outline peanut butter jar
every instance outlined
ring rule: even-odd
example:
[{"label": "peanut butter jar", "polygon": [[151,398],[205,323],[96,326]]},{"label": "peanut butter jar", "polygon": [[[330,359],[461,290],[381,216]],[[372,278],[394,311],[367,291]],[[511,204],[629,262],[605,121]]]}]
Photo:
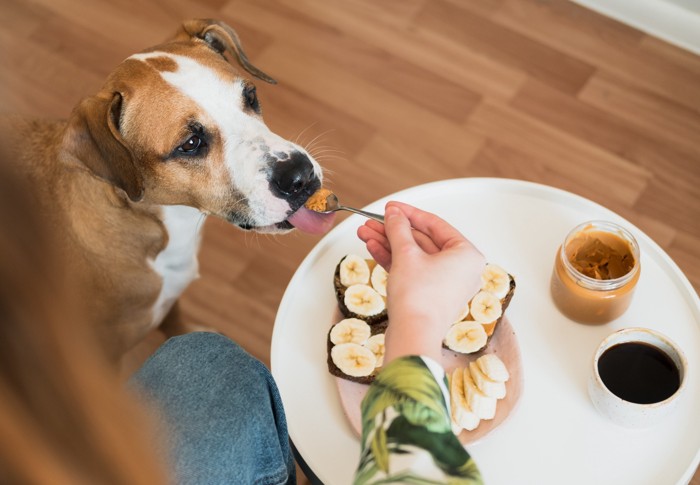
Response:
[{"label": "peanut butter jar", "polygon": [[590,221],[575,227],[567,236],[557,252],[551,282],[551,292],[554,303],[563,314],[572,320],[582,323],[593,324],[602,324],[613,320],[623,314],[630,305],[640,274],[640,255],[638,243],[629,231],[614,223],[602,221]]}]

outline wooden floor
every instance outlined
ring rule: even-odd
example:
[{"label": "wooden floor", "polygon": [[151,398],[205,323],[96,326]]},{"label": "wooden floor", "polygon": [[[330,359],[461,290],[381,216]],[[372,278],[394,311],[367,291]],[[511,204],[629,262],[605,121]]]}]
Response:
[{"label": "wooden floor", "polygon": [[[563,0],[246,0],[0,0],[0,60],[0,111],[64,118],[79,99],[96,91],[109,71],[126,56],[165,39],[184,18],[217,17],[235,26],[252,61],[279,81],[277,87],[257,83],[267,123],[274,131],[308,146],[327,170],[329,183],[348,205],[361,206],[400,189],[440,179],[479,176],[516,178],[552,185],[584,196],[615,210],[642,229],[668,252],[696,287],[700,289],[700,58],[641,32]],[[295,269],[319,238],[298,234],[275,238],[242,233],[218,220],[209,219],[201,255],[201,277],[181,299],[181,309],[188,320],[220,329],[269,365],[269,348],[276,308]],[[700,473],[690,483],[700,485]]]}]

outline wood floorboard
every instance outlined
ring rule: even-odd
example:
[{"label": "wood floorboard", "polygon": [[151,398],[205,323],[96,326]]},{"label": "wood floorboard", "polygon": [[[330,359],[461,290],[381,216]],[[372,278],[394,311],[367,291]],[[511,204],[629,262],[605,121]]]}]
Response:
[{"label": "wood floorboard", "polygon": [[[350,205],[362,206],[397,190],[436,180],[478,176],[513,178],[547,184],[579,194],[612,209],[646,232],[675,260],[696,290],[700,289],[700,57],[566,0],[352,0],[0,0],[0,59],[0,112],[42,117],[67,117],[78,100],[97,91],[109,72],[127,56],[168,39],[185,18],[220,18],[235,27],[252,62],[280,82],[275,86],[257,83],[266,122],[278,134],[303,144],[322,163],[329,184]],[[219,220],[208,219],[200,256],[200,277],[180,299],[180,311],[189,323],[217,329],[233,338],[269,366],[271,334],[277,308],[292,274],[319,238],[302,234],[274,237],[246,234]],[[134,353],[132,365],[143,360],[164,338],[156,332]],[[700,485],[700,472],[689,483]]]},{"label": "wood floorboard", "polygon": [[579,90],[594,71],[593,65],[563,53],[551,45],[535,40],[512,29],[506,28],[466,9],[443,0],[434,0],[427,3],[416,19],[417,25],[456,39],[472,48],[496,59],[504,64],[524,71],[530,76],[562,91],[573,94]]},{"label": "wood floorboard", "polygon": [[700,112],[678,102],[632,83],[619,76],[604,70],[599,70],[589,81],[579,93],[578,98],[585,103],[607,113],[617,117],[624,118],[625,122],[644,128],[650,129],[677,144],[688,146],[691,152],[696,147],[698,134],[700,133]]},{"label": "wood floorboard", "polygon": [[494,22],[534,40],[550,45],[567,56],[613,72],[634,83],[676,100],[694,109],[700,108],[700,88],[694,79],[700,60],[697,56],[685,56],[662,53],[661,49],[646,49],[640,46],[647,37],[642,33],[613,20],[607,19],[576,4],[563,0],[543,2],[536,0],[509,0],[494,18]]}]

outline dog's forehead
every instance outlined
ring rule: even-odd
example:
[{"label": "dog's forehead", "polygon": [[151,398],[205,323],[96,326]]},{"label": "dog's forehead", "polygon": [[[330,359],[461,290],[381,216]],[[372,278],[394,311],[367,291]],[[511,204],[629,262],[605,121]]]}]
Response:
[{"label": "dog's forehead", "polygon": [[213,64],[210,59],[199,56],[185,55],[162,51],[151,51],[130,56],[127,60],[134,60],[144,62],[160,74],[166,82],[192,98],[201,98],[202,94],[215,90],[220,98],[230,94],[239,94],[245,80],[231,65],[224,61]]},{"label": "dog's forehead", "polygon": [[159,133],[158,145],[163,144],[162,149],[176,141],[183,127],[192,122],[198,122],[226,137],[225,132],[230,132],[228,136],[235,136],[231,130],[236,131],[262,123],[244,109],[243,90],[249,81],[224,59],[213,52],[194,53],[174,52],[170,50],[151,50],[130,56],[124,63],[128,72],[124,77],[130,78],[131,108],[127,105],[128,112],[125,130],[130,131],[135,128],[132,123],[136,118]]},{"label": "dog's forehead", "polygon": [[164,44],[156,46],[130,56],[127,60],[132,59],[142,60],[147,62],[157,69],[166,71],[173,70],[165,66],[157,66],[152,60],[160,58],[162,59],[169,58],[177,65],[179,60],[186,59],[197,64],[200,68],[215,71],[223,78],[232,79],[242,77],[242,72],[234,64],[230,63],[222,56],[200,42],[194,42],[185,43],[175,42],[177,43]]}]

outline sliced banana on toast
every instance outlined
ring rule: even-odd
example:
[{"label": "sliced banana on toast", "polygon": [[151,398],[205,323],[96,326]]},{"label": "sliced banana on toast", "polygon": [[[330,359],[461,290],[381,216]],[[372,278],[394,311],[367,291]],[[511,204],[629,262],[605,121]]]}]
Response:
[{"label": "sliced banana on toast", "polygon": [[335,365],[345,374],[352,377],[363,377],[368,376],[376,369],[376,357],[371,350],[362,345],[354,343],[342,343],[334,346],[331,350],[331,357]]},{"label": "sliced banana on toast", "polygon": [[334,376],[360,383],[367,384],[371,383],[383,365],[385,349],[384,342],[384,336],[387,326],[387,322],[385,322],[370,326],[363,320],[348,318],[340,321],[331,327],[328,333],[327,342],[327,363],[329,371]]},{"label": "sliced banana on toast", "polygon": [[454,351],[467,354],[476,352],[483,348],[487,343],[488,337],[483,327],[480,323],[473,321],[462,321],[451,326],[446,335],[444,341],[447,347]]},{"label": "sliced banana on toast", "polygon": [[481,289],[495,295],[500,300],[505,298],[510,290],[510,276],[504,269],[497,265],[493,264],[487,264],[481,276]]},{"label": "sliced banana on toast", "polygon": [[[458,321],[449,329],[443,342],[443,346],[456,352],[468,354],[480,351],[487,345],[489,339],[493,334],[513,296],[515,288],[515,279],[499,266],[492,264],[487,264],[481,276],[481,290],[469,300],[462,311]],[[474,329],[479,324],[485,333],[486,338]]]},{"label": "sliced banana on toast", "polygon": [[332,327],[330,334],[330,339],[333,344],[337,345],[345,343],[365,344],[371,335],[371,331],[369,325],[361,319],[349,318],[341,321]]},{"label": "sliced banana on toast", "polygon": [[366,260],[358,255],[349,254],[342,261],[339,268],[340,280],[343,286],[348,287],[358,284],[362,284],[367,285],[370,280],[370,269]]},{"label": "sliced banana on toast", "polygon": [[480,290],[473,298],[470,303],[470,315],[472,316],[473,320],[481,324],[488,323],[495,321],[502,316],[502,306],[500,300],[493,294],[483,290]]},{"label": "sliced banana on toast", "polygon": [[370,337],[365,344],[366,347],[373,352],[376,358],[376,367],[379,368],[383,366],[384,357],[385,353],[385,333],[380,333]]},{"label": "sliced banana on toast", "polygon": [[364,320],[370,325],[378,324],[387,320],[386,301],[386,289],[388,273],[372,259],[367,259],[355,254],[347,254],[337,265],[334,277],[334,285],[336,297],[340,310],[344,317]]},{"label": "sliced banana on toast", "polygon": [[380,314],[386,310],[386,305],[382,296],[374,289],[368,285],[364,284],[355,284],[346,288],[344,294],[343,301],[346,307],[350,312],[363,317],[370,318]]},{"label": "sliced banana on toast", "polygon": [[385,297],[387,296],[387,292],[388,272],[380,265],[377,263],[371,273],[371,285],[381,296]]}]

